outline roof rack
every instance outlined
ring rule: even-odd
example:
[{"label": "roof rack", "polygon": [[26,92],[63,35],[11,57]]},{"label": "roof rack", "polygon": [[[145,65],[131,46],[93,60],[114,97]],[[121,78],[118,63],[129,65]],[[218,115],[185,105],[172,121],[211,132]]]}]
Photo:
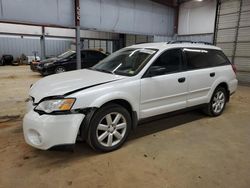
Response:
[{"label": "roof rack", "polygon": [[174,40],[176,41],[171,41],[167,42],[167,44],[171,44],[186,43],[198,44],[213,45],[212,43],[201,41],[195,41],[181,40]]}]

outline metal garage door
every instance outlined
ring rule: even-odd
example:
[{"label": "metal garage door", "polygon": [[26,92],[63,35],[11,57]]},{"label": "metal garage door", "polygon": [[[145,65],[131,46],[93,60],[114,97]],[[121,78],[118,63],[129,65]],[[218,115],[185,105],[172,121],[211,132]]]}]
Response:
[{"label": "metal garage door", "polygon": [[237,76],[240,82],[245,82],[250,83],[250,0],[222,0],[218,10],[217,24],[216,26],[215,41],[216,45],[222,48],[225,53],[229,58],[236,66],[238,71],[237,72]]}]

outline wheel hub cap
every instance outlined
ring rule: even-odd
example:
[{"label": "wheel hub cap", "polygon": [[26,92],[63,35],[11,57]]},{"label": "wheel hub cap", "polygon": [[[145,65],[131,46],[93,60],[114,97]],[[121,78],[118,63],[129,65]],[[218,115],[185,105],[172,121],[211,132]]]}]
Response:
[{"label": "wheel hub cap", "polygon": [[114,129],[115,130],[112,126],[108,129],[109,131],[109,132],[113,133]]}]

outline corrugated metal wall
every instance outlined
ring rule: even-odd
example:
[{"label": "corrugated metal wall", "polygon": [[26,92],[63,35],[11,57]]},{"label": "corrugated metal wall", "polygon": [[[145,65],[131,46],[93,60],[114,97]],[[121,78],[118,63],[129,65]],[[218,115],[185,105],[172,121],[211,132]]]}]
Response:
[{"label": "corrugated metal wall", "polygon": [[[29,55],[33,55],[33,51],[37,51],[39,55],[41,54],[40,41],[39,37],[23,37],[23,38],[19,36],[0,36],[0,58],[1,58],[3,54],[10,54],[14,56],[14,58],[18,57],[22,54]],[[54,39],[46,39],[46,56],[52,56],[57,55],[69,49],[72,42],[70,39],[56,39],[52,38]]]},{"label": "corrugated metal wall", "polygon": [[71,45],[73,40],[67,39],[49,39],[51,38],[47,39],[45,43],[46,51],[46,56],[54,56],[62,53],[65,52],[65,51],[70,49],[70,45]]},{"label": "corrugated metal wall", "polygon": [[14,58],[19,57],[20,57],[21,54],[29,55],[33,55],[33,51],[38,51],[40,57],[40,42],[39,38],[26,38],[16,37],[12,36],[14,37],[0,37],[0,56],[1,58],[3,54],[9,54],[14,56]]},{"label": "corrugated metal wall", "polygon": [[236,66],[238,71],[237,74],[238,79],[242,82],[246,82],[250,83],[250,0],[222,0],[218,12],[217,24],[216,28],[215,39],[216,45],[222,48],[225,53],[229,58]]}]

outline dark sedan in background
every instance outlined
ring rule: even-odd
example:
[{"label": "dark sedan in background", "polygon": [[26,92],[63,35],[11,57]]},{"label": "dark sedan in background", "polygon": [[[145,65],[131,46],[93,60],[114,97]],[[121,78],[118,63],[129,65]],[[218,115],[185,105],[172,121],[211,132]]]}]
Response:
[{"label": "dark sedan in background", "polygon": [[[34,62],[30,65],[31,69],[31,70],[40,72],[43,76],[48,75],[56,73],[59,73],[67,71],[76,70],[77,67],[76,62],[76,52],[71,50],[62,54],[57,57],[46,59],[40,62]],[[93,66],[106,57],[107,57],[107,55],[100,51],[94,50],[82,50],[81,53],[81,60],[82,68],[88,68]]]}]

